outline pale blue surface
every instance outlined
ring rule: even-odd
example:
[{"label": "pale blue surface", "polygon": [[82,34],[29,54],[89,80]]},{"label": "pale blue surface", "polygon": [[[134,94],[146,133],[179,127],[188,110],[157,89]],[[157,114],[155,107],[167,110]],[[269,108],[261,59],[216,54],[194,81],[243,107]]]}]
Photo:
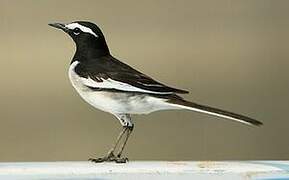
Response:
[{"label": "pale blue surface", "polygon": [[89,162],[36,162],[14,163],[0,163],[0,179],[11,180],[22,180],[26,179],[33,180],[39,179],[44,180],[63,180],[109,180],[114,179],[121,180],[123,179],[128,180],[132,179],[143,180],[163,180],[161,179],[170,180],[176,179],[181,180],[193,179],[220,180],[224,179],[227,180],[246,180],[250,179],[259,180],[282,180],[289,179],[289,161],[216,161],[218,162],[186,161],[169,162],[165,161],[141,161],[139,162],[130,162],[125,164],[107,163],[103,163],[97,164]]},{"label": "pale blue surface", "polygon": [[264,177],[260,177],[255,179],[258,180],[289,180],[289,166],[288,162],[272,161],[258,161],[254,162],[251,163],[254,163],[276,167],[284,171],[284,174],[276,174],[269,176],[271,175],[264,175]]}]

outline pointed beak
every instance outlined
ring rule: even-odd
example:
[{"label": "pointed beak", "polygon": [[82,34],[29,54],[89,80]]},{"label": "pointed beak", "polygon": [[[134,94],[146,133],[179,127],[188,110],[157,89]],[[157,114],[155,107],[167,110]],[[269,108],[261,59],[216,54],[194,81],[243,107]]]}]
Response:
[{"label": "pointed beak", "polygon": [[60,29],[66,32],[68,31],[68,28],[66,28],[65,24],[59,23],[49,23],[48,25],[58,29]]}]

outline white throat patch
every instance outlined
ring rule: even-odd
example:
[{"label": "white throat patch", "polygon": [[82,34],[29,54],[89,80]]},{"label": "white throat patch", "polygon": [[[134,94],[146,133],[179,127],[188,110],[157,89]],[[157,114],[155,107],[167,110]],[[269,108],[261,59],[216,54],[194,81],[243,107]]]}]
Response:
[{"label": "white throat patch", "polygon": [[76,23],[73,23],[65,25],[65,27],[72,30],[77,27],[78,28],[83,32],[84,32],[94,35],[96,37],[98,37],[98,35],[97,35],[89,28],[80,24]]}]

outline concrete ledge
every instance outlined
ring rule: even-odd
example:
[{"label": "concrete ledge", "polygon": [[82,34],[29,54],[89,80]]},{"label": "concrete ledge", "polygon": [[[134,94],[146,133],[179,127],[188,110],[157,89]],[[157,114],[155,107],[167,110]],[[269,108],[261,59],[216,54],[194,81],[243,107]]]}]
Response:
[{"label": "concrete ledge", "polygon": [[96,164],[91,162],[34,162],[12,163],[0,163],[0,179],[10,180],[27,179],[64,179],[68,180],[73,179],[94,179],[98,180],[103,179],[134,179],[141,180],[148,179],[152,180],[157,179],[176,179],[180,180],[185,179],[204,179],[208,180],[213,179],[226,179],[231,180],[246,179],[262,179],[273,180],[280,179],[289,179],[289,161],[216,161],[218,162],[210,161],[206,162],[202,161],[198,162],[190,161],[179,161],[175,162],[157,161],[133,161],[125,164],[107,163]]}]

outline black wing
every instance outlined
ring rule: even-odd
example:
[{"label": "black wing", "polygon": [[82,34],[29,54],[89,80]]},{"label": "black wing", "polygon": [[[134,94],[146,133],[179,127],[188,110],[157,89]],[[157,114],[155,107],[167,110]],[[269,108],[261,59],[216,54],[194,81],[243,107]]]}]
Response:
[{"label": "black wing", "polygon": [[[111,56],[104,56],[106,57],[99,58],[93,61],[89,62],[82,63],[76,68],[76,72],[81,76],[85,78],[89,78],[96,82],[92,85],[88,85],[88,86],[113,89],[128,91],[144,92],[158,94],[163,94],[184,93],[188,93],[188,91],[183,90],[170,87],[158,82],[146,75],[119,61]],[[105,82],[107,85],[108,81],[112,83],[117,83],[116,87],[112,84],[106,86],[102,84],[104,80],[108,80]],[[119,85],[129,85],[124,88]]]}]

